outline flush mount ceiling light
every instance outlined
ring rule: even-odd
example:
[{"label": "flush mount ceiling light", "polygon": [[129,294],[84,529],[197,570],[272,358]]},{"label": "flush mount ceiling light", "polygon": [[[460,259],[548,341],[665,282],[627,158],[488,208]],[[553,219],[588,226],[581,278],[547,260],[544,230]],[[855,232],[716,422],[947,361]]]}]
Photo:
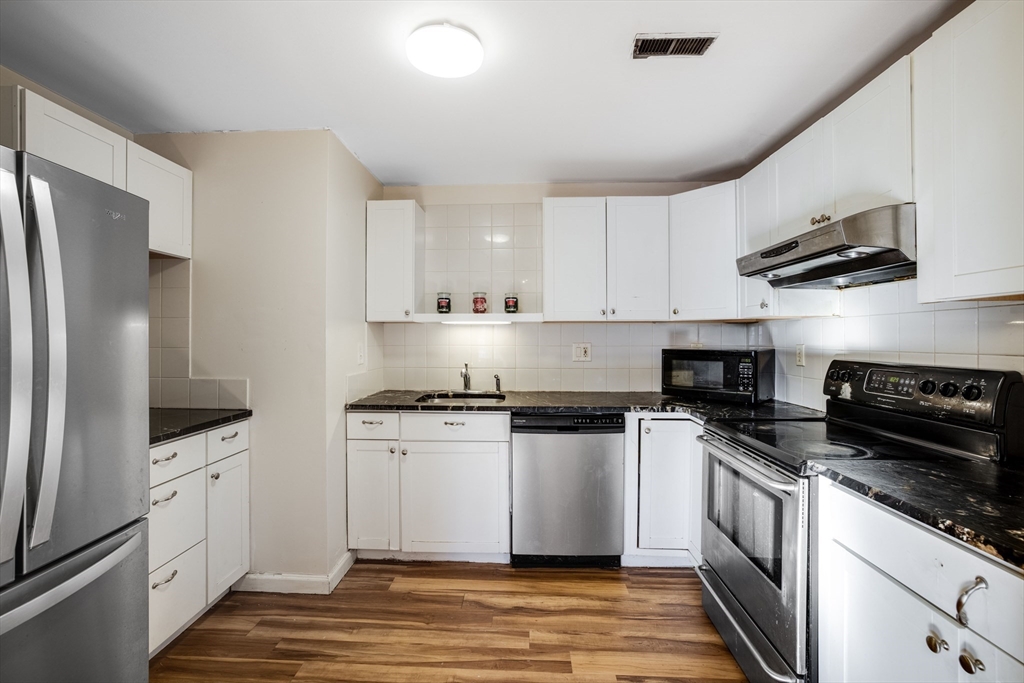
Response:
[{"label": "flush mount ceiling light", "polygon": [[427,74],[444,78],[458,78],[472,74],[480,68],[483,60],[483,48],[478,38],[468,31],[448,24],[436,24],[422,27],[413,32],[407,39],[406,50],[408,58],[415,67]]}]

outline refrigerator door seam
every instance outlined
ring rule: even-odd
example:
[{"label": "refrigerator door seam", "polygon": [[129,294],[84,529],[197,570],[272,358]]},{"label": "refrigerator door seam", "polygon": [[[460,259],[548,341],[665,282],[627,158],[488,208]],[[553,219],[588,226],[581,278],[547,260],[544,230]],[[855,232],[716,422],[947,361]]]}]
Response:
[{"label": "refrigerator door seam", "polygon": [[46,429],[42,457],[42,471],[29,548],[34,548],[49,540],[57,499],[63,447],[66,407],[67,379],[67,342],[66,317],[63,275],[54,209],[49,183],[34,176],[30,176],[29,185],[34,206],[43,268],[46,307],[48,366]]}]

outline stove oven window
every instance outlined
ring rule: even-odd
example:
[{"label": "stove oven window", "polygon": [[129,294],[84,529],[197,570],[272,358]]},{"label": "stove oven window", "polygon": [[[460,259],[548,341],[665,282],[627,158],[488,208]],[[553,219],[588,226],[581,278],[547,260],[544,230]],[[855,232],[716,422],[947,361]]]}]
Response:
[{"label": "stove oven window", "polygon": [[782,556],[782,524],[783,502],[779,497],[713,456],[709,462],[710,467],[708,483],[708,518],[730,541],[741,552],[777,587],[781,590]]}]

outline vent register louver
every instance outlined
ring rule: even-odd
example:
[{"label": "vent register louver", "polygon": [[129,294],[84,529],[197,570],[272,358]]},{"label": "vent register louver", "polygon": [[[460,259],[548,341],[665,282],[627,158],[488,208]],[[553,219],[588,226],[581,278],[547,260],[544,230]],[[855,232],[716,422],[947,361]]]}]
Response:
[{"label": "vent register louver", "polygon": [[633,59],[646,59],[652,57],[698,57],[704,55],[718,36],[714,34],[682,34],[662,33],[658,34],[637,34],[634,41],[633,54]]}]

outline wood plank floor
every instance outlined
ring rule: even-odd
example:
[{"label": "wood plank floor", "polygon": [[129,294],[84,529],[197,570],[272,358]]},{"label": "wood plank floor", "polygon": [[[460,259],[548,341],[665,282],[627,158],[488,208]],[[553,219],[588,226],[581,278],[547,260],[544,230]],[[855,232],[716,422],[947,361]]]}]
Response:
[{"label": "wood plank floor", "polygon": [[513,569],[507,566],[457,563],[400,563],[359,561],[330,596],[231,593],[150,662],[151,682],[216,681],[231,683],[254,681],[331,681],[445,683],[468,681],[543,683],[593,682],[744,681],[743,675],[701,607],[700,582],[689,569],[566,570],[560,569]]}]

